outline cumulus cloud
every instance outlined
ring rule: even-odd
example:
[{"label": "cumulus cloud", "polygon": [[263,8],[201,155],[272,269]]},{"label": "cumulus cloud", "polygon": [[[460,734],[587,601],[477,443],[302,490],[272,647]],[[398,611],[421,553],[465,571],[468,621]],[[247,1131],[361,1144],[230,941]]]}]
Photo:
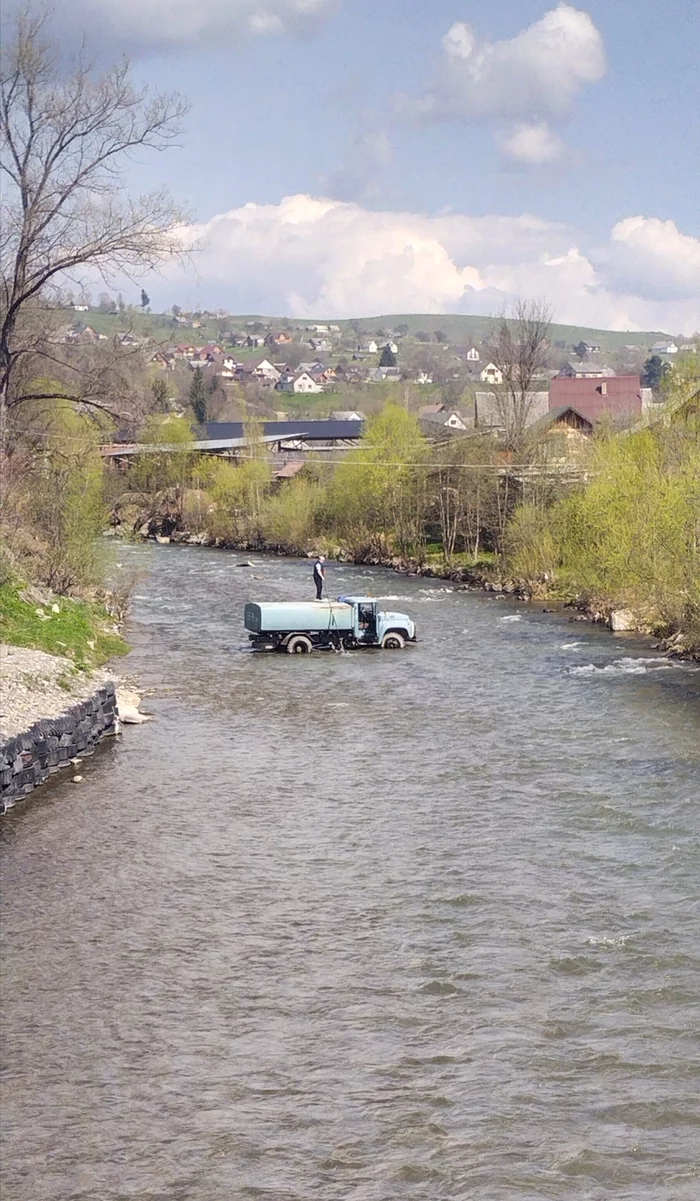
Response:
[{"label": "cumulus cloud", "polygon": [[633,216],[618,222],[613,228],[609,247],[601,256],[601,273],[612,286],[634,292],[639,291],[651,298],[661,301],[680,301],[695,298],[700,290],[700,240],[680,232],[672,220],[662,220],[653,217]]},{"label": "cumulus cloud", "polygon": [[335,7],[335,0],[196,0],[104,0],[56,0],[51,11],[52,21],[63,42],[87,35],[91,42],[106,44],[136,54],[179,48],[203,47],[219,48],[226,39],[247,35],[260,36],[309,31]]},{"label": "cumulus cloud", "polygon": [[565,156],[565,145],[547,123],[565,121],[582,89],[601,80],[606,70],[603,40],[590,15],[564,2],[512,38],[493,42],[481,41],[465,22],[456,22],[443,38],[440,66],[433,84],[417,97],[399,96],[396,102],[397,113],[413,120],[460,120],[491,123],[517,122],[506,132],[499,132],[499,142],[506,158],[519,166],[541,167]]},{"label": "cumulus cloud", "polygon": [[[297,194],[271,206],[250,203],[183,231],[184,242],[195,249],[186,268],[172,267],[146,287],[164,308],[175,302],[188,304],[195,295],[207,306],[222,305],[235,312],[265,312],[303,317],[368,315],[395,312],[440,312],[491,313],[516,295],[539,296],[551,302],[558,321],[604,328],[688,330],[700,327],[700,289],[669,302],[659,299],[657,287],[615,285],[567,226],[528,215],[515,217],[454,214],[431,216],[409,212],[373,211],[354,203]],[[613,231],[609,248],[611,257],[620,242],[620,225]],[[683,245],[697,256],[700,242],[687,236]]]},{"label": "cumulus cloud", "polygon": [[438,79],[431,88],[409,106],[416,115],[428,118],[459,117],[477,120],[500,118],[561,119],[568,115],[575,99],[583,87],[601,79],[605,71],[605,59],[602,38],[590,16],[564,2],[513,38],[492,43],[479,41],[468,25],[457,22],[443,38],[443,57]]},{"label": "cumulus cloud", "polygon": [[566,147],[560,136],[556,134],[546,122],[529,124],[519,124],[509,135],[504,135],[499,139],[502,152],[505,157],[517,165],[532,166],[542,166],[551,164],[563,157],[566,152]]}]

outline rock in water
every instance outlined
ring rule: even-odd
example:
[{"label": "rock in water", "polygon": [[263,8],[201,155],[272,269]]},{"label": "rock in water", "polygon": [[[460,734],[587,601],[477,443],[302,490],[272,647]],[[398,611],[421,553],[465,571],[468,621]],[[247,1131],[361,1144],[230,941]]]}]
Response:
[{"label": "rock in water", "polygon": [[638,622],[635,614],[628,610],[619,610],[611,612],[609,620],[610,627],[613,632],[628,632],[637,630],[638,626]]},{"label": "rock in water", "polygon": [[139,710],[141,698],[137,693],[131,690],[119,687],[116,692],[117,700],[117,708],[120,721],[126,724],[141,724],[151,719],[149,715],[142,714]]}]

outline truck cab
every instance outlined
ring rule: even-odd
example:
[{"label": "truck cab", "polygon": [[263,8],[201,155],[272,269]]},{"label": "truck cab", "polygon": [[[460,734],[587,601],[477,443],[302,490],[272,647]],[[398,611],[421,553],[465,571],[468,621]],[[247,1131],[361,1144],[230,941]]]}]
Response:
[{"label": "truck cab", "polygon": [[379,646],[391,649],[397,648],[406,642],[416,642],[415,623],[405,614],[380,610],[377,600],[371,597],[340,596],[339,601],[353,607],[353,633],[356,644],[368,646]]}]

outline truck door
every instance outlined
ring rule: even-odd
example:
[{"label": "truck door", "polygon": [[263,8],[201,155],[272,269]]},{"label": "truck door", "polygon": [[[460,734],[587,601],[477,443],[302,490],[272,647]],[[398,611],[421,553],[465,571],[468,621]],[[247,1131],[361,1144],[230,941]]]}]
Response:
[{"label": "truck door", "polygon": [[376,642],[376,606],[372,603],[367,602],[358,604],[358,616],[359,636],[361,641],[369,643]]}]

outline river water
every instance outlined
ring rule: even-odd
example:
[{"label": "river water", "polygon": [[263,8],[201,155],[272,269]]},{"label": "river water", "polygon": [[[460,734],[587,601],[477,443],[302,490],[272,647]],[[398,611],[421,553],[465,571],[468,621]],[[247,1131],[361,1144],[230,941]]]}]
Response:
[{"label": "river water", "polygon": [[249,653],[241,623],[243,600],[310,597],[310,564],[263,558],[242,569],[231,554],[190,548],[134,547],[119,552],[139,571],[126,670],[139,679],[155,718],[82,764],[83,784],[57,780],[7,817],[1,827],[3,952],[2,1196],[9,1201],[219,1201],[450,1200],[698,1201],[700,1147],[700,671],[656,658],[645,643],[492,597],[449,590],[440,583],[330,565],[331,590],[382,594],[417,620],[420,644],[402,651],[284,657]]}]

